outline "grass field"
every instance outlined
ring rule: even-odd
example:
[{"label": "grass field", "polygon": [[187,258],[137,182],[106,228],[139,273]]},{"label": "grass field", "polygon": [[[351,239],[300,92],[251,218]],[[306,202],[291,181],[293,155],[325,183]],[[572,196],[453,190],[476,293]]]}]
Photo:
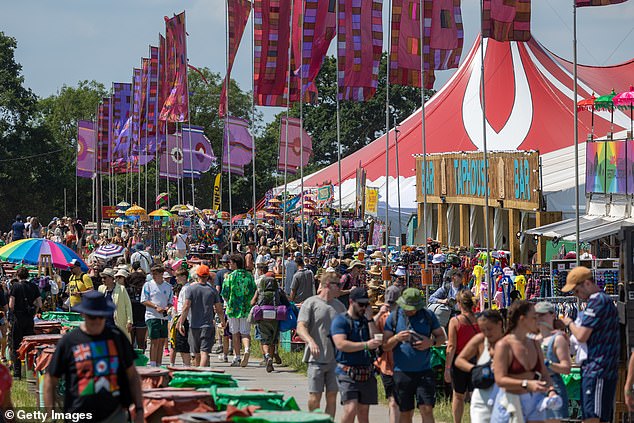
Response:
[{"label": "grass field", "polygon": [[27,389],[27,384],[26,380],[14,380],[11,390],[11,396],[14,407],[20,407],[18,408],[29,407],[36,407],[37,403],[36,398],[33,393],[29,393]]}]

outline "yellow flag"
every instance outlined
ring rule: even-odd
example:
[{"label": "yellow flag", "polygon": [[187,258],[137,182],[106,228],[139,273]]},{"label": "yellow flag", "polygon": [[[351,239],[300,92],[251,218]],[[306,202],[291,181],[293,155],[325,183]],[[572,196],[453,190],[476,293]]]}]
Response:
[{"label": "yellow flag", "polygon": [[221,205],[221,173],[220,173],[216,176],[213,188],[212,207],[212,208],[215,212],[220,211]]},{"label": "yellow flag", "polygon": [[365,212],[372,215],[376,216],[378,212],[379,189],[371,187],[366,187],[365,194]]}]

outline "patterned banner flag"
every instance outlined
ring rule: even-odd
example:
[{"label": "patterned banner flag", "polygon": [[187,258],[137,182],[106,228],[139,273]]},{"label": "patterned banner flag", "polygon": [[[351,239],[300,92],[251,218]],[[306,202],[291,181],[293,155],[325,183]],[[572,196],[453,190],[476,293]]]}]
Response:
[{"label": "patterned banner flag", "polygon": [[97,129],[97,170],[103,174],[110,174],[110,164],[111,160],[110,153],[110,146],[111,98],[103,98],[98,108]]},{"label": "patterned banner flag", "polygon": [[183,176],[183,162],[184,158],[180,134],[168,136],[166,142],[166,151],[161,155],[159,164],[160,168],[159,173],[161,177],[165,177],[173,179],[181,179]]},{"label": "patterned banner flag", "polygon": [[[187,59],[186,34],[185,21],[185,12],[183,12],[166,21],[166,35],[168,55],[168,61],[170,61],[170,51],[173,51],[173,59],[175,63],[175,73],[169,96],[165,101],[159,117],[160,121],[183,122],[188,120]],[[172,65],[168,62],[168,68]]]},{"label": "patterned banner flag", "polygon": [[113,83],[112,110],[112,121],[110,138],[112,143],[110,156],[113,162],[120,162],[127,157],[129,142],[131,119],[132,87],[132,83]]},{"label": "patterned banner flag", "polygon": [[624,2],[628,0],[575,0],[575,3],[576,7],[602,6],[604,6],[623,3]]},{"label": "patterned banner flag", "polygon": [[531,37],[530,27],[531,13],[531,0],[483,0],[482,23],[482,37],[489,38],[502,42],[509,41],[528,41]]},{"label": "patterned banner flag", "polygon": [[[301,165],[306,166],[312,154],[312,139],[308,133],[301,126],[301,120],[296,118],[290,118],[282,117],[280,124],[280,152],[278,162],[278,170],[283,171],[286,169],[287,173],[296,174]],[[288,159],[285,157],[288,149]]]},{"label": "patterned banner flag", "polygon": [[[223,172],[228,172],[230,168],[231,173],[244,177],[244,166],[251,162],[253,143],[253,138],[249,130],[249,123],[245,120],[229,116],[225,127],[224,136],[224,144],[223,148],[222,165]],[[229,147],[230,149],[230,162],[229,159]]]},{"label": "patterned banner flag", "polygon": [[159,59],[159,51],[158,47],[150,46],[149,49],[150,56],[149,60],[148,79],[148,93],[147,116],[147,126],[148,136],[152,136],[156,135],[156,129],[158,117],[157,114],[158,92]]},{"label": "patterned banner flag", "polygon": [[133,150],[138,152],[141,136],[140,132],[141,124],[142,96],[142,80],[141,69],[134,68],[133,73],[133,96],[132,119],[130,143],[127,150],[128,154]]},{"label": "patterned banner flag", "polygon": [[[420,0],[393,0],[392,17],[392,28],[390,74],[390,83],[408,86],[421,87],[421,54],[420,31]],[[425,88],[432,89],[435,78],[433,71],[430,67],[429,56],[429,41],[427,37],[423,48],[426,52],[424,65],[425,73]],[[432,20],[424,19],[424,25]],[[423,4],[427,6],[428,0]]]},{"label": "patterned banner flag", "polygon": [[[461,12],[461,4],[460,0],[426,0],[425,5],[425,18],[424,23],[425,39],[424,54],[429,57],[425,59],[430,62],[431,69],[438,70],[442,70],[458,68],[463,46],[464,36]],[[431,19],[426,18],[431,15]]]},{"label": "patterned banner flag", "polygon": [[304,100],[311,103],[317,103],[318,93],[315,81],[331,43],[336,34],[336,5],[335,0],[322,1],[318,0],[294,0],[292,44],[293,58],[296,69],[293,76],[300,78],[303,83]]},{"label": "patterned banner flag", "polygon": [[383,34],[382,23],[382,0],[340,0],[338,46],[339,65],[338,74],[339,98],[343,100],[364,101],[368,100],[374,96],[378,83],[379,64],[381,59]]},{"label": "patterned banner flag", "polygon": [[213,164],[215,158],[210,141],[206,136],[202,127],[183,125],[181,139],[181,134],[177,135],[169,135],[167,138],[167,143],[169,147],[168,155],[162,155],[160,165],[160,175],[165,177],[169,174],[170,177],[182,176],[199,178],[204,173],[208,172]]},{"label": "patterned banner flag", "polygon": [[95,170],[96,160],[95,156],[96,148],[96,130],[94,122],[88,121],[78,121],[77,151],[76,174],[78,177],[87,178],[91,178],[95,176]]},{"label": "patterned banner flag", "polygon": [[218,212],[216,211],[220,211],[222,201],[221,200],[221,173],[218,173],[215,178],[214,183],[212,197],[212,210]]},{"label": "patterned banner flag", "polygon": [[[254,6],[255,26],[254,94],[255,104],[263,106],[286,106],[288,97],[288,50],[290,42],[290,28],[291,0],[255,0]],[[291,79],[291,92],[296,84],[295,79]]]},{"label": "patterned banner flag", "polygon": [[234,0],[228,2],[229,34],[229,59],[227,73],[223,82],[218,110],[218,114],[221,118],[225,116],[226,100],[226,85],[229,80],[234,61],[247,23],[251,8],[251,4],[250,0]]},{"label": "patterned banner flag", "polygon": [[142,58],[141,77],[141,92],[140,99],[141,97],[140,110],[140,133],[139,154],[148,156],[149,154],[147,142],[149,133],[148,120],[148,110],[150,102],[149,100],[150,70],[150,58]]}]

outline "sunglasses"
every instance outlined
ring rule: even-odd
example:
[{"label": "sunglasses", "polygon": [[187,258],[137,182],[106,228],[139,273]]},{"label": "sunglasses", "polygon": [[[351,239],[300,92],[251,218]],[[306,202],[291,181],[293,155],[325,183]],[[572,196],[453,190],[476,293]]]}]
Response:
[{"label": "sunglasses", "polygon": [[106,317],[104,316],[97,316],[85,315],[85,319],[87,320],[91,320],[106,319]]}]

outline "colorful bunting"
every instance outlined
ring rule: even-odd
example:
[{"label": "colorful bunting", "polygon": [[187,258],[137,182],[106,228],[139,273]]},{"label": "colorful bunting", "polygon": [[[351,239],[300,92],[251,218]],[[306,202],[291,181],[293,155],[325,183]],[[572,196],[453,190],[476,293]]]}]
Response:
[{"label": "colorful bunting", "polygon": [[531,37],[530,29],[531,7],[531,0],[483,0],[482,23],[482,37],[489,38],[502,42],[509,41],[528,41]]},{"label": "colorful bunting", "polygon": [[247,23],[251,8],[251,4],[250,0],[233,0],[228,2],[228,9],[229,55],[229,59],[227,73],[223,82],[218,111],[219,117],[225,117],[226,99],[226,87],[227,81],[230,81],[230,76],[236,54],[242,38],[243,33]]},{"label": "colorful bunting", "polygon": [[96,133],[95,123],[90,121],[78,121],[77,151],[76,174],[78,177],[87,178],[91,178],[95,176],[95,170],[96,160],[95,156],[96,148]]},{"label": "colorful bunting", "polygon": [[[306,166],[312,154],[312,139],[308,133],[301,126],[301,120],[296,118],[290,118],[282,117],[280,125],[280,151],[278,163],[278,170],[283,171],[286,169],[287,173],[296,174],[300,166]],[[288,159],[286,159],[286,152],[288,149]],[[290,141],[287,148],[287,140],[291,140]]]},{"label": "colorful bunting", "polygon": [[[230,116],[228,116],[224,133],[224,140],[222,162],[223,171],[227,173],[230,168],[231,173],[244,177],[244,166],[251,162],[253,143],[253,138],[249,130],[249,123],[245,120]],[[228,157],[228,150],[230,147],[230,163]]]},{"label": "colorful bunting", "polygon": [[188,120],[187,57],[185,19],[185,12],[183,12],[166,21],[166,33],[168,64],[168,70],[171,68],[170,58],[172,52],[175,65],[174,68],[175,73],[172,80],[169,70],[168,73],[168,81],[172,81],[171,86],[170,94],[166,99],[160,114],[159,119],[163,121],[178,122],[183,122]]},{"label": "colorful bunting", "polygon": [[382,26],[382,0],[340,0],[339,13],[338,53],[339,59],[339,98],[343,100],[366,101],[374,96],[378,83],[379,64],[381,60],[383,31]]}]

